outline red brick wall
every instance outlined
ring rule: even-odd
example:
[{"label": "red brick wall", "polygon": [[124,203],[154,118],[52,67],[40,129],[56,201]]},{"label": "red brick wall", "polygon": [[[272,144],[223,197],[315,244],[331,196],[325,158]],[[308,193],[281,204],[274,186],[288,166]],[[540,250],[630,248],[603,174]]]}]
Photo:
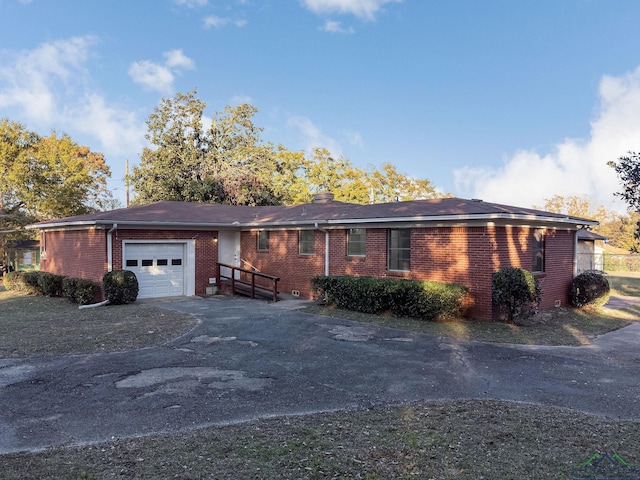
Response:
[{"label": "red brick wall", "polygon": [[[492,319],[491,290],[491,273],[507,266],[521,267],[530,270],[532,265],[532,230],[525,227],[434,227],[412,229],[411,272],[388,272],[387,267],[387,229],[373,228],[366,231],[366,255],[362,257],[346,256],[346,230],[330,230],[330,275],[385,276],[458,283],[469,287],[471,300],[468,316],[485,319]],[[279,290],[287,294],[296,289],[305,298],[312,297],[310,277],[325,274],[325,232],[314,230],[314,255],[302,255],[298,253],[298,230],[272,230],[270,234],[270,252],[257,252],[256,232],[241,232],[241,256],[262,272],[280,277]],[[89,229],[73,231],[46,232],[46,258],[41,263],[42,270],[69,276],[88,278],[99,282],[107,268],[106,230]],[[215,277],[218,254],[217,232],[195,231],[118,230],[113,233],[113,269],[122,269],[122,240],[167,240],[194,239],[196,245],[195,286],[196,294],[204,294],[210,277]],[[543,290],[542,309],[552,308],[558,299],[562,305],[568,304],[568,293],[573,274],[574,231],[547,230],[545,241],[546,271],[538,276]]]},{"label": "red brick wall", "polygon": [[83,230],[57,231],[50,231],[45,233],[45,238],[41,237],[41,245],[45,248],[46,254],[45,258],[41,258],[40,270],[70,277],[85,278],[100,283],[107,268],[106,230],[92,228]]},{"label": "red brick wall", "polygon": [[277,287],[280,292],[290,294],[292,290],[300,290],[300,295],[307,298],[311,296],[310,285],[310,278],[317,275],[324,275],[325,243],[324,233],[316,230],[314,234],[314,255],[299,255],[298,241],[299,235],[298,231],[290,230],[270,231],[269,252],[257,252],[256,232],[241,232],[241,257],[257,268],[260,272],[281,277]]},{"label": "red brick wall", "polygon": [[562,306],[568,306],[570,302],[569,293],[573,276],[573,253],[575,246],[575,232],[563,231],[548,231],[545,240],[545,255],[546,259],[545,270],[545,274],[539,278],[543,292],[543,297],[541,305],[542,310],[554,307],[555,301],[559,300]]},{"label": "red brick wall", "polygon": [[[525,227],[435,227],[412,229],[411,273],[387,271],[387,229],[367,229],[366,244],[366,257],[351,257],[346,255],[346,230],[330,230],[330,275],[344,275],[409,278],[420,280],[432,280],[462,284],[470,289],[469,317],[484,319],[492,319],[491,278],[493,273],[503,267],[514,266],[532,270],[532,229]],[[256,232],[243,232],[241,236],[242,257],[263,272],[280,277],[279,290],[285,294],[297,289],[303,297],[311,297],[310,278],[315,275],[324,275],[325,249],[325,232],[315,231],[315,251],[313,256],[298,255],[298,231],[270,231],[270,252],[258,252],[256,248]],[[573,242],[574,232],[547,230],[545,245],[546,264],[544,273],[538,275],[543,291],[542,309],[552,308],[557,299],[565,306],[568,301],[568,291],[573,275]]]},{"label": "red brick wall", "polygon": [[[107,270],[107,230],[90,229],[90,230],[57,231],[46,233],[46,260],[41,260],[41,270],[72,277],[86,278],[101,284],[103,275]],[[176,231],[134,230],[118,229],[112,235],[112,251],[113,269],[122,269],[122,244],[124,240],[166,240],[195,239],[195,294],[200,295],[205,294],[209,278],[216,276],[216,266],[218,255],[216,238],[218,232],[198,231]]]},{"label": "red brick wall", "polygon": [[217,261],[218,257],[217,238],[217,232],[213,231],[195,231],[191,230],[177,231],[137,230],[118,229],[113,235],[113,269],[122,269],[122,245],[125,240],[151,240],[155,241],[160,240],[195,240],[195,295],[204,295],[206,292],[206,288],[209,284],[208,279],[216,276]]}]

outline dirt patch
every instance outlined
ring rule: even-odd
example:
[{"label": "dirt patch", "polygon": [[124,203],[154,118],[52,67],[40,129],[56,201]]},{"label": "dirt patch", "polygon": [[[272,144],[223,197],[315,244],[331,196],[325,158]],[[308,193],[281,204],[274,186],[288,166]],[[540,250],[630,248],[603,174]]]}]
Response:
[{"label": "dirt patch", "polygon": [[632,422],[613,422],[570,411],[504,402],[476,401],[454,401],[415,404],[353,412],[341,412],[299,417],[277,418],[158,437],[118,441],[79,448],[58,448],[35,454],[12,454],[2,456],[2,478],[72,478],[105,479],[114,477],[144,479],[166,478],[265,479],[312,479],[329,478],[362,479],[418,478],[431,479],[551,479],[574,478],[572,471],[598,453],[618,454],[630,466],[640,464],[636,446],[640,438],[640,424]]},{"label": "dirt patch", "polygon": [[81,310],[66,299],[31,296],[6,291],[4,287],[0,287],[0,358],[8,358],[120,351],[162,344],[187,332],[197,325],[198,320],[192,316],[143,304],[132,304],[100,307]]},{"label": "dirt patch", "polygon": [[[168,478],[190,479],[201,478],[309,479],[332,478],[359,479],[413,478],[438,479],[495,479],[502,478],[541,479],[575,478],[574,470],[602,453],[617,454],[631,469],[640,464],[637,447],[640,442],[640,422],[614,421],[566,410],[499,401],[465,400],[421,403],[302,416],[282,417],[134,439],[115,439],[111,442],[0,456],[2,479],[58,478],[108,479],[113,477],[143,479]],[[160,344],[187,332],[198,322],[193,317],[147,305],[129,305],[80,311],[65,300],[16,295],[0,290],[0,358],[122,350]],[[182,388],[202,379],[215,389],[232,384],[253,393],[263,387],[235,371],[200,369],[185,371],[169,368],[141,371],[123,379],[120,388],[129,388],[133,384],[155,385],[156,379],[176,378]],[[524,327],[489,324],[416,322],[441,331],[461,338],[516,338]],[[542,330],[545,335],[554,335],[560,325],[576,325],[563,319],[545,316],[527,327],[527,331]],[[338,340],[359,341],[368,336],[367,326],[332,332]],[[199,336],[191,341],[208,344],[236,340],[232,337]],[[369,323],[403,320],[369,318],[354,318]],[[586,327],[573,335],[586,336]],[[524,343],[537,339],[529,333]],[[630,478],[640,479],[637,468]]]}]

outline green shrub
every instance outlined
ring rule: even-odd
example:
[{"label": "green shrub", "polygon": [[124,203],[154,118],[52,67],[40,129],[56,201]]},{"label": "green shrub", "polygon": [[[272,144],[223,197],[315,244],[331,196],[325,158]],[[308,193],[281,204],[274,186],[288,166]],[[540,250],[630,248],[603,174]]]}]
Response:
[{"label": "green shrub", "polygon": [[33,294],[40,294],[40,289],[38,283],[40,272],[34,271],[31,272],[15,271],[7,273],[4,277],[4,284],[7,289],[21,292],[32,295]]},{"label": "green shrub", "polygon": [[524,317],[536,313],[541,300],[542,292],[538,280],[534,277],[532,273],[520,268],[512,267],[508,267],[495,272],[492,276],[492,299],[494,304],[505,318],[509,322],[513,322],[514,318],[518,316]]},{"label": "green shrub", "polygon": [[51,297],[57,297],[62,296],[62,283],[64,277],[46,272],[39,271],[33,272],[37,277],[37,288],[40,295]]},{"label": "green shrub", "polygon": [[464,286],[428,281],[423,282],[403,279],[381,279],[369,277],[335,276],[319,276],[312,279],[312,287],[327,303],[332,304],[339,308],[366,313],[378,313],[389,311],[396,316],[430,319],[435,319],[445,316],[459,316],[462,312],[467,291]]},{"label": "green shrub", "polygon": [[111,304],[122,304],[135,301],[137,298],[139,287],[137,279],[134,273],[128,270],[116,270],[106,273],[103,277],[103,289],[105,297]]},{"label": "green shrub", "polygon": [[63,295],[72,302],[82,305],[90,304],[94,302],[99,287],[96,283],[86,279],[67,277],[63,279],[62,285]]},{"label": "green shrub", "polygon": [[30,294],[41,294],[39,286],[39,277],[40,271],[29,271],[27,272],[23,272],[24,291]]},{"label": "green shrub", "polygon": [[570,300],[572,305],[576,307],[591,306],[602,306],[608,302],[610,295],[610,285],[605,273],[597,270],[589,270],[580,274],[573,279],[570,292]]},{"label": "green shrub", "polygon": [[7,290],[20,291],[24,291],[26,285],[24,279],[24,272],[20,271],[14,271],[5,274],[3,278],[4,285]]}]

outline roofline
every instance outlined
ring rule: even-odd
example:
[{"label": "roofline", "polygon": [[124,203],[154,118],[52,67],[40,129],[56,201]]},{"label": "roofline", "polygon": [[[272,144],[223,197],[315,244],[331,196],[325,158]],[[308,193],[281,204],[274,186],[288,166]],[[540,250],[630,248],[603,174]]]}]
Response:
[{"label": "roofline", "polygon": [[291,221],[271,222],[267,221],[261,222],[254,221],[245,223],[235,222],[230,223],[214,222],[200,223],[178,222],[156,222],[108,220],[101,220],[43,223],[28,225],[26,229],[38,229],[42,230],[84,227],[106,227],[116,224],[120,227],[148,227],[189,229],[200,228],[206,229],[217,228],[255,228],[278,227],[290,227],[319,224],[328,225],[376,224],[413,223],[461,222],[478,221],[510,221],[561,224],[579,226],[596,226],[600,222],[574,217],[555,217],[535,215],[524,215],[499,213],[495,214],[436,215],[427,216],[350,218],[332,219],[312,219]]}]

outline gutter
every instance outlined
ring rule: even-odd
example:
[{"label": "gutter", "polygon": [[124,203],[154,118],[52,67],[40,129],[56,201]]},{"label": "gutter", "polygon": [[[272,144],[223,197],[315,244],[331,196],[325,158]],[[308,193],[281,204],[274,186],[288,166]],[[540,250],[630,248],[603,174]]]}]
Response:
[{"label": "gutter", "polygon": [[110,272],[113,270],[113,252],[112,237],[112,233],[117,230],[118,224],[114,223],[111,228],[107,233],[107,271]]},{"label": "gutter", "polygon": [[[523,222],[550,223],[577,226],[596,226],[600,222],[577,218],[507,214],[499,213],[495,214],[434,215],[405,217],[372,217],[354,218],[344,217],[333,219],[322,219],[324,224],[330,226],[339,226],[347,224],[379,224],[410,223],[415,224],[437,222],[456,222],[508,220]],[[128,220],[121,220],[116,222],[122,227],[127,226],[146,228],[183,228],[187,229],[198,228],[212,229],[239,228],[298,227],[305,225],[318,225],[318,222],[311,218],[305,221],[298,219],[275,221],[255,221],[239,222],[235,224],[226,222],[192,222],[158,221],[144,222]],[[95,227],[114,224],[114,220],[90,220],[92,221],[55,222],[43,222],[26,226],[25,229],[40,229],[44,230],[75,227]]]},{"label": "gutter", "polygon": [[315,226],[315,228],[320,231],[325,233],[325,276],[329,276],[329,271],[330,251],[330,247],[329,242],[330,240],[329,235],[329,231],[323,228],[319,227],[319,225],[316,221]]}]

